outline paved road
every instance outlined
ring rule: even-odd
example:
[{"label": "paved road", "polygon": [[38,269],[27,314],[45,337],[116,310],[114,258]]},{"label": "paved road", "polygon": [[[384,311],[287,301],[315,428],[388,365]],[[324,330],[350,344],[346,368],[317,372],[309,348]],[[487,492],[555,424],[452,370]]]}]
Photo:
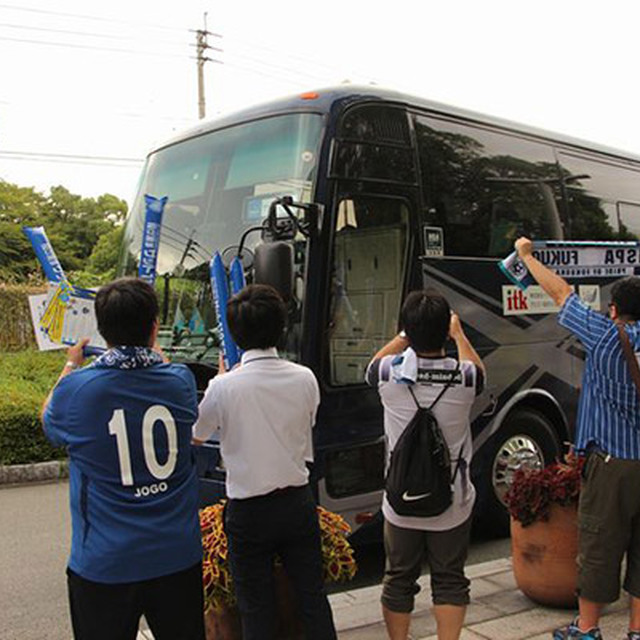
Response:
[{"label": "paved road", "polygon": [[[68,482],[55,483],[7,488],[0,486],[0,639],[5,640],[71,640],[71,632],[67,606],[66,585],[64,574],[70,539],[70,519],[68,505]],[[382,568],[381,547],[372,546],[359,557],[360,571],[355,587],[379,583]],[[473,541],[468,564],[474,564],[510,555],[509,540]]]},{"label": "paved road", "polygon": [[68,486],[66,482],[42,485],[32,485],[10,488],[0,488],[0,604],[0,637],[4,640],[70,640],[71,632],[66,603],[66,586],[64,574],[70,539],[70,518],[68,506]]}]

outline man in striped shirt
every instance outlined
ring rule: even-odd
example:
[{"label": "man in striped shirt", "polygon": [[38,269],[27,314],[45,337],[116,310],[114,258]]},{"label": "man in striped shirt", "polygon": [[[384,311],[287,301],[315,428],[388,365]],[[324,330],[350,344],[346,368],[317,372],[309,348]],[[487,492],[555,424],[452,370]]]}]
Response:
[{"label": "man in striped shirt", "polygon": [[540,263],[532,254],[532,242],[526,238],[519,238],[514,244],[519,256],[531,274],[546,292],[561,308],[558,321],[581,341],[587,353],[578,412],[575,447],[579,453],[587,455],[579,507],[580,536],[579,540],[578,571],[579,614],[571,624],[554,631],[554,640],[574,639],[599,640],[601,636],[598,624],[602,606],[619,599],[621,563],[626,553],[627,567],[623,588],[630,594],[629,640],[640,640],[640,490],[640,398],[622,349],[616,324],[622,324],[635,352],[640,351],[640,277],[626,277],[613,285],[608,317],[594,311],[584,304],[566,281]]}]

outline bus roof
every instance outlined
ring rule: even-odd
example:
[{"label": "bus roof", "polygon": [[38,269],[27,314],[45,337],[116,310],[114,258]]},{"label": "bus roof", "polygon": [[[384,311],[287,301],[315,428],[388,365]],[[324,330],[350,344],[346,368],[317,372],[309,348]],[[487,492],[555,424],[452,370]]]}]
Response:
[{"label": "bus roof", "polygon": [[153,149],[151,153],[185,140],[220,129],[269,116],[298,112],[327,114],[337,102],[344,107],[360,103],[383,101],[437,115],[444,115],[470,123],[488,125],[512,132],[538,138],[550,142],[607,155],[620,160],[640,162],[640,156],[628,152],[515,122],[479,113],[372,85],[364,86],[345,84],[288,96],[231,113],[215,119],[204,121],[180,133]]}]

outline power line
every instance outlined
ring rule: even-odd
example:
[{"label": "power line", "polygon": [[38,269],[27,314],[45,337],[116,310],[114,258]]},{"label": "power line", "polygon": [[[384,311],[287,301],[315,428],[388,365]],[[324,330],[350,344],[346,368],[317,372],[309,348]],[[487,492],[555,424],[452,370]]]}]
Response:
[{"label": "power line", "polygon": [[[296,59],[306,63],[310,63],[318,67],[322,67],[334,73],[334,67],[321,62],[319,62],[309,57],[302,56],[297,53],[286,52],[286,54],[272,47],[253,41],[247,40],[234,35],[225,35],[225,41],[232,45],[234,41],[246,49],[262,49],[276,54],[283,55],[290,59]],[[366,76],[373,80],[374,78],[367,72],[357,69],[352,70],[359,75]]]},{"label": "power line", "polygon": [[159,56],[186,59],[190,57],[183,54],[126,49],[113,48],[79,44],[73,43],[67,43],[14,38],[4,36],[0,36],[0,40],[29,44],[48,46],[55,46],[65,48],[85,49],[92,50],[139,55]]},{"label": "power line", "polygon": [[[0,23],[0,27],[22,30],[27,30],[52,33],[90,37],[103,38],[105,39],[130,41],[134,39],[132,36],[126,36],[102,33],[51,28],[17,24],[9,23]],[[153,40],[159,44],[168,44],[178,46],[184,46],[188,43],[184,41]]]},{"label": "power line", "polygon": [[[270,67],[283,72],[293,74],[302,78],[308,78],[323,81],[327,81],[327,76],[321,76],[305,71],[301,71],[285,66],[263,61],[243,54],[233,54],[233,56],[260,65]],[[231,54],[229,54],[230,58]]]},{"label": "power line", "polygon": [[10,151],[0,150],[0,158],[15,160],[68,164],[90,164],[102,166],[114,166],[135,168],[144,162],[142,159],[136,158],[105,156],[83,155],[20,151]]},{"label": "power line", "polygon": [[68,17],[107,23],[123,24],[161,29],[184,32],[186,29],[175,27],[171,27],[164,25],[137,22],[82,14],[78,14],[54,11],[6,4],[2,3],[0,7],[6,9],[51,15],[64,17]]},{"label": "power line", "polygon": [[258,75],[271,77],[291,83],[292,82],[302,87],[308,87],[308,82],[304,81],[301,79],[294,79],[270,72],[268,72],[263,69],[254,68],[242,65],[239,65],[232,62],[225,62],[225,67],[233,68]]},{"label": "power line", "polygon": [[328,71],[334,72],[334,67],[314,60],[311,58],[288,52],[285,54],[277,49],[238,38],[234,36],[226,37],[226,42],[230,42],[232,45],[234,40],[239,44],[239,46],[245,49],[259,49],[283,56],[289,59],[296,59],[302,62],[312,64],[318,67],[322,67]]}]

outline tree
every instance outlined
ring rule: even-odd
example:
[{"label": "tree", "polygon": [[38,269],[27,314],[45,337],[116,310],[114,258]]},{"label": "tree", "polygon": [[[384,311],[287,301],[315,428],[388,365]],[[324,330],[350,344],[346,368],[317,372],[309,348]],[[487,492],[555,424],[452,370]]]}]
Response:
[{"label": "tree", "polygon": [[[96,275],[114,275],[116,266],[120,239],[117,234],[127,213],[127,203],[113,194],[104,194],[96,198],[86,198],[72,193],[63,186],[52,187],[48,197],[34,189],[0,181],[0,274],[0,280],[23,281],[41,272],[29,243],[21,231],[22,226],[43,226],[60,261],[66,272],[87,271]],[[97,250],[96,256],[91,258],[102,236],[106,238]]]},{"label": "tree", "polygon": [[45,202],[44,196],[30,187],[20,187],[17,185],[0,180],[0,222],[4,222],[13,223],[19,225],[27,225],[34,224],[36,220],[41,216],[40,212]]},{"label": "tree", "polygon": [[0,281],[12,283],[21,282],[27,280],[29,275],[34,270],[34,263],[33,254],[29,243],[19,226],[14,223],[0,220]]},{"label": "tree", "polygon": [[101,236],[93,249],[88,262],[89,271],[102,277],[107,280],[113,279],[117,267],[124,229],[124,226],[118,226]]}]

